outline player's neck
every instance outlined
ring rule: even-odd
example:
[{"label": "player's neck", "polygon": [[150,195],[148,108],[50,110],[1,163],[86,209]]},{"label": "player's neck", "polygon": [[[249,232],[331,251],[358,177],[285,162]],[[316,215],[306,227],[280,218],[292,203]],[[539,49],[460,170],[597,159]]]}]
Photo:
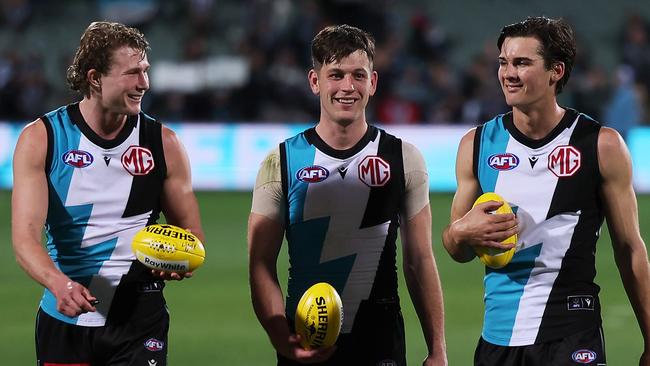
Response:
[{"label": "player's neck", "polygon": [[98,136],[106,140],[110,140],[116,137],[122,129],[127,119],[127,115],[112,113],[101,106],[99,102],[90,98],[84,98],[79,105],[81,114],[88,125]]},{"label": "player's neck", "polygon": [[316,126],[316,131],[320,138],[330,147],[337,150],[345,150],[353,147],[361,140],[367,131],[368,125],[365,121],[362,120],[356,121],[348,125],[344,125],[330,121],[325,121],[321,120]]},{"label": "player's neck", "polygon": [[513,107],[513,122],[516,128],[527,137],[536,140],[544,138],[554,129],[564,116],[565,110],[557,104],[555,100],[554,100],[551,106],[525,108]]}]

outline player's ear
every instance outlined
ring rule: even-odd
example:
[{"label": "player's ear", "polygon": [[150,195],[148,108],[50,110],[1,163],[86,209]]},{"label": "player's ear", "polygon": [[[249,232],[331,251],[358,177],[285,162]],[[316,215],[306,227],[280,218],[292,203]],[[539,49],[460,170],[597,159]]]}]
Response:
[{"label": "player's ear", "polygon": [[375,94],[377,88],[378,78],[378,74],[377,72],[373,70],[371,73],[370,77],[371,87],[370,85],[369,95],[372,96]]},{"label": "player's ear", "polygon": [[557,82],[563,78],[565,71],[565,64],[562,62],[557,62],[552,66],[551,71],[552,71],[551,76],[551,81],[553,82]]},{"label": "player's ear", "polygon": [[101,74],[95,69],[90,69],[87,73],[87,80],[90,88],[97,91],[101,91]]},{"label": "player's ear", "polygon": [[308,79],[310,87],[312,91],[315,95],[319,95],[320,93],[319,82],[318,77],[318,73],[315,69],[311,69],[308,73]]}]

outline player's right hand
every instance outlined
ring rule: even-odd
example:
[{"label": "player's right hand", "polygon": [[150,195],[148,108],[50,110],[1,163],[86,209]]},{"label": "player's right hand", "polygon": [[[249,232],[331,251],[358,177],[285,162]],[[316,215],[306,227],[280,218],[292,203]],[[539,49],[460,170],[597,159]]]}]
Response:
[{"label": "player's right hand", "polygon": [[452,224],[456,240],[471,246],[477,246],[492,247],[502,249],[511,249],[515,244],[503,244],[502,241],[519,232],[518,224],[516,216],[512,213],[504,214],[491,214],[504,204],[502,202],[494,201],[488,201],[476,205],[460,219],[456,221]]},{"label": "player's right hand", "polygon": [[64,279],[60,280],[50,289],[55,296],[57,301],[57,311],[69,317],[75,317],[84,313],[97,311],[94,305],[93,305],[97,300],[86,287],[65,277]]},{"label": "player's right hand", "polygon": [[300,344],[301,336],[296,334],[292,334],[285,341],[280,344],[276,345],[276,349],[282,356],[301,363],[307,364],[324,362],[333,354],[337,346],[318,348],[319,349],[305,350]]}]

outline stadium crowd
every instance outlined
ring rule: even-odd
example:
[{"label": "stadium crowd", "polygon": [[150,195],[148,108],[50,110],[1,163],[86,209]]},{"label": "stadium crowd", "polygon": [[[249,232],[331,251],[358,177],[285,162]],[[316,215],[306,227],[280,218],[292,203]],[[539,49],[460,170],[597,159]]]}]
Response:
[{"label": "stadium crowd", "polygon": [[[29,47],[19,44],[22,35],[40,26],[53,16],[64,17],[68,7],[83,8],[69,18],[72,34],[78,33],[74,19],[79,19],[79,30],[91,19],[105,19],[118,21],[138,27],[151,37],[151,88],[143,108],[159,119],[169,121],[219,121],[302,122],[315,120],[318,115],[318,100],[307,87],[306,72],[310,67],[308,50],[311,37],[326,24],[345,23],[358,26],[371,32],[377,40],[378,56],[374,65],[380,76],[380,87],[369,109],[369,120],[385,124],[398,123],[477,123],[506,110],[496,77],[497,47],[489,42],[464,65],[457,65],[450,59],[460,41],[453,37],[436,21],[436,15],[413,6],[396,11],[397,1],[341,1],[250,0],[244,8],[237,1],[193,0],[162,1],[98,0],[59,6],[43,0],[1,1],[0,13],[0,119],[20,122],[75,99],[62,80],[49,75],[62,75],[73,52],[45,52],[49,47]],[[648,20],[638,15],[629,15],[615,43],[618,66],[606,68],[590,55],[589,47],[579,48],[578,59],[571,76],[573,81],[559,99],[601,121],[617,121],[616,127],[624,134],[630,127],[648,122],[650,79],[650,36]],[[42,34],[46,42],[57,43],[62,34]]]}]

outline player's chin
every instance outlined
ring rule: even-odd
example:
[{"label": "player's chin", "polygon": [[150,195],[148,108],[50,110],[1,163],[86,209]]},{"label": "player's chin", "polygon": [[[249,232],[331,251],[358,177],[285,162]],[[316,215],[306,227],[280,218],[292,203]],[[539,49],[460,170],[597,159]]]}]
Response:
[{"label": "player's chin", "polygon": [[141,100],[135,100],[128,97],[126,98],[124,109],[125,107],[125,114],[130,115],[136,115],[140,113],[142,109],[141,104]]}]

